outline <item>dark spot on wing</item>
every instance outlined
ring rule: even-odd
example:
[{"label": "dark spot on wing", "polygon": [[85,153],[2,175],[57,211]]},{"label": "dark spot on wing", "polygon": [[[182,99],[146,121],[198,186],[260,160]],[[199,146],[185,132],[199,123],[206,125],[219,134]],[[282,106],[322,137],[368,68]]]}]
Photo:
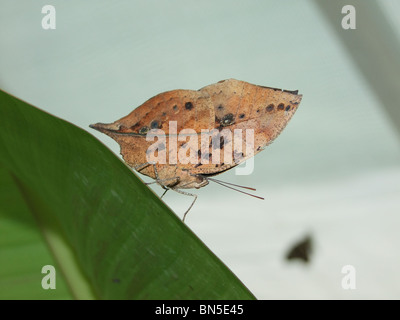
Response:
[{"label": "dark spot on wing", "polygon": [[139,130],[139,134],[148,134],[146,133],[150,130],[149,127],[145,126],[143,127]]},{"label": "dark spot on wing", "polygon": [[219,148],[222,149],[223,149],[225,140],[223,136],[220,136],[220,144]]},{"label": "dark spot on wing", "polygon": [[161,123],[159,121],[155,120],[153,120],[150,124],[150,128],[153,129],[157,129],[161,128]]},{"label": "dark spot on wing", "polygon": [[235,122],[234,115],[232,113],[228,113],[230,114],[226,114],[221,120],[220,123],[223,127],[231,125]]},{"label": "dark spot on wing", "polygon": [[274,106],[275,105],[271,104],[266,107],[266,111],[269,112],[273,111],[274,107]]},{"label": "dark spot on wing", "polygon": [[185,109],[188,110],[192,110],[193,108],[193,104],[190,102],[186,102],[185,105]]}]

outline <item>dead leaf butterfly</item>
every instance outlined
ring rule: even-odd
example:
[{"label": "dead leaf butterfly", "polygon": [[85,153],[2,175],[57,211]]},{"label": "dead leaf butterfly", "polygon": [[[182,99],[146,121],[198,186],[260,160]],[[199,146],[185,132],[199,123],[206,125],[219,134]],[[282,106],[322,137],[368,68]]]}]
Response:
[{"label": "dead leaf butterfly", "polygon": [[114,139],[120,145],[122,158],[132,168],[143,174],[152,178],[167,191],[171,190],[194,197],[194,201],[184,215],[183,220],[197,199],[196,195],[182,190],[203,187],[211,181],[221,184],[229,188],[242,187],[211,178],[236,166],[260,152],[278,136],[296,111],[302,98],[297,91],[290,91],[256,85],[233,79],[228,79],[196,90],[175,90],[162,93],[148,100],[126,116],[110,124],[98,123],[90,126]]}]

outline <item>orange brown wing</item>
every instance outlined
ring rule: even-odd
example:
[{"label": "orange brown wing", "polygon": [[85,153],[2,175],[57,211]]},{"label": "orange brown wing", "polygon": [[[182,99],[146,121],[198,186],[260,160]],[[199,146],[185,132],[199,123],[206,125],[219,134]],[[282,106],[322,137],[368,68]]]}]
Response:
[{"label": "orange brown wing", "polygon": [[[190,176],[219,174],[241,163],[252,156],[246,153],[246,142],[244,138],[241,144],[236,145],[232,139],[221,140],[217,147],[208,141],[202,141],[199,134],[204,130],[229,130],[233,137],[234,129],[241,129],[244,137],[247,129],[254,129],[254,136],[253,155],[261,151],[279,135],[297,109],[302,96],[294,92],[254,85],[243,81],[229,79],[205,87],[197,91],[189,90],[176,90],[163,93],[153,97],[124,117],[110,124],[97,124],[92,127],[110,136],[120,144],[122,156],[128,165],[136,169],[147,162],[146,153],[155,142],[146,140],[146,133],[151,129],[162,129],[167,135],[167,140],[164,146],[169,152],[177,153],[179,149],[185,147],[190,155],[191,162],[186,164],[157,164],[157,170],[161,179],[173,178],[177,175],[185,175],[185,180],[191,180]],[[183,141],[177,143],[177,148],[170,150],[168,142],[168,136],[171,132],[170,121],[176,121],[178,134],[183,129],[193,129],[197,136],[197,145],[196,152],[190,153],[190,147]],[[151,177],[156,178],[153,166],[144,167],[140,172]],[[224,152],[232,153],[230,157],[233,162],[227,163],[224,156]],[[216,159],[216,152],[220,152],[220,160],[217,164],[212,162]],[[202,159],[205,155],[209,156],[210,163],[203,163]],[[197,150],[200,147],[204,152]]]},{"label": "orange brown wing", "polygon": [[[216,174],[227,170],[241,163],[250,157],[245,153],[246,148],[245,133],[246,129],[254,129],[254,155],[261,151],[276,138],[285,127],[297,109],[301,101],[302,95],[298,95],[296,91],[288,91],[255,85],[246,82],[233,79],[229,79],[205,87],[200,90],[206,92],[211,98],[215,112],[215,118],[214,127],[220,130],[227,129],[231,131],[233,135],[235,129],[242,129],[243,139],[241,150],[236,150],[233,141],[224,142],[223,147],[219,149],[222,154],[226,148],[232,151],[232,158],[236,160],[228,164],[222,161],[222,165],[212,164],[202,165],[191,170],[191,174]],[[214,151],[210,147],[210,152]]]},{"label": "orange brown wing", "polygon": [[[202,129],[212,129],[214,122],[214,109],[210,98],[207,92],[188,90],[175,90],[162,93],[148,100],[126,116],[110,124],[106,124],[98,123],[92,127],[108,135],[119,143],[124,161],[130,166],[135,169],[147,163],[146,152],[154,143],[154,141],[146,141],[146,135],[149,130],[154,129],[159,129],[165,132],[168,144],[170,129],[170,121],[176,121],[176,130],[178,134],[183,128],[192,128],[200,133]],[[157,178],[151,165],[140,170],[140,172],[153,178]],[[159,169],[161,173],[169,171],[164,169],[169,164],[162,164]],[[173,174],[174,170],[173,168],[169,170]],[[168,150],[169,146],[163,146]]]}]

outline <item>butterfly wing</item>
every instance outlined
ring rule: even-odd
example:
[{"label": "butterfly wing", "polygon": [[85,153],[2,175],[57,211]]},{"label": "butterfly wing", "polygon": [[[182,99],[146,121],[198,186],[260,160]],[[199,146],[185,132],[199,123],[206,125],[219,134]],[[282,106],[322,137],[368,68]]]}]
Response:
[{"label": "butterfly wing", "polygon": [[[94,128],[110,136],[120,144],[122,156],[128,165],[155,179],[157,176],[153,166],[144,166],[148,161],[147,153],[154,148],[158,150],[168,150],[168,155],[166,163],[156,163],[159,180],[180,178],[180,187],[202,186],[201,181],[196,178],[202,175],[215,175],[227,170],[241,163],[261,151],[279,135],[298,108],[302,96],[294,92],[254,85],[246,82],[233,79],[228,79],[205,87],[197,91],[189,90],[174,90],[160,94],[150,99],[126,116],[110,124],[95,124]],[[153,129],[166,134],[166,141],[147,141],[146,136],[148,131]],[[182,150],[188,161],[184,162],[180,161],[179,154]],[[253,140],[247,139],[246,132],[254,133]],[[213,133],[203,140],[203,131]],[[182,129],[191,129],[189,135],[182,134]],[[174,146],[170,147],[170,139],[177,141]],[[171,156],[179,161],[171,164]],[[236,134],[241,132],[241,140]],[[248,152],[248,146],[253,152]]]},{"label": "butterfly wing", "polygon": [[[242,143],[235,143],[232,139],[228,139],[220,144],[220,149],[210,146],[209,151],[211,153],[215,151],[231,153],[230,157],[234,161],[222,161],[218,164],[211,163],[194,168],[190,171],[194,174],[206,174],[213,175],[227,170],[241,163],[261,151],[276,138],[285,127],[297,109],[301,100],[302,96],[295,91],[288,91],[255,85],[246,82],[233,79],[228,79],[205,87],[200,90],[207,93],[210,97],[214,108],[215,114],[214,127],[220,131],[229,130],[231,133],[231,137],[235,137],[235,130],[240,129],[242,133]],[[251,139],[246,139],[246,130],[253,130],[254,134],[253,144]],[[247,147],[251,147],[253,152],[251,153],[245,151]]]},{"label": "butterfly wing", "polygon": [[[150,130],[163,130],[158,132],[166,135],[166,144],[162,147],[170,151],[168,142],[170,138],[175,139],[181,130],[187,128],[199,129],[199,133],[201,132],[200,128],[208,129],[212,129],[214,122],[214,109],[210,98],[207,92],[188,90],[175,90],[162,93],[148,100],[126,116],[110,124],[104,124],[98,123],[92,127],[108,135],[119,143],[124,161],[131,167],[136,169],[140,168],[140,172],[155,179],[156,177],[153,166],[142,167],[148,162],[146,153],[153,148],[161,147],[154,142],[158,139],[147,141],[146,136]],[[166,179],[174,176],[176,169],[176,164],[170,164],[167,157],[167,163],[157,163],[157,168],[159,172],[159,178]],[[177,148],[172,147],[171,153],[177,153]]]}]

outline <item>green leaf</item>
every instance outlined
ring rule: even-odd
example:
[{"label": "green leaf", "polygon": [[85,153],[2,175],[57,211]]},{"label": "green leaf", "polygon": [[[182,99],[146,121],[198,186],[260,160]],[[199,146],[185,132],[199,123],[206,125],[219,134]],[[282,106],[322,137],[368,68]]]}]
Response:
[{"label": "green leaf", "polygon": [[[233,274],[163,203],[150,189],[146,187],[126,165],[101,143],[85,131],[63,120],[56,118],[1,91],[0,93],[0,298],[74,299],[254,299],[254,297]],[[44,265],[54,265],[57,272],[56,289],[44,290],[41,285],[43,275],[41,271]]]}]

